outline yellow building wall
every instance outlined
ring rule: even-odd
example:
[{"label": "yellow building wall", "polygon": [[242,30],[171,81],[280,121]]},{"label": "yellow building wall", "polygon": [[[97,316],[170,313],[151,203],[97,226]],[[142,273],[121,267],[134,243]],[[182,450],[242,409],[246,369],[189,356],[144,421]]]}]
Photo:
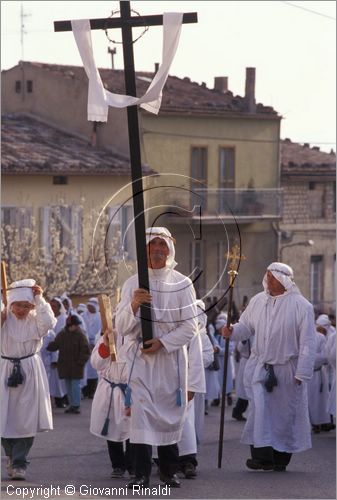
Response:
[{"label": "yellow building wall", "polygon": [[150,164],[153,169],[162,173],[177,173],[190,176],[191,154],[191,147],[206,147],[208,151],[208,188],[219,188],[219,147],[233,147],[235,151],[235,188],[249,188],[249,181],[253,179],[255,188],[275,188],[279,186],[279,120],[271,119],[254,119],[215,117],[200,117],[168,116],[162,115],[158,118],[143,114],[141,122],[143,137],[143,161]]}]

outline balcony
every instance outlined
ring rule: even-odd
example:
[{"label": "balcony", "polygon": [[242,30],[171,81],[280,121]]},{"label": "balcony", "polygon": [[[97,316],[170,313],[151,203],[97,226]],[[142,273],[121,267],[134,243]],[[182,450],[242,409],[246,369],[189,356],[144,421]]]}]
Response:
[{"label": "balcony", "polygon": [[233,221],[242,222],[275,221],[281,219],[282,213],[282,189],[189,189],[180,188],[166,192],[167,198],[167,204],[171,206],[172,211],[169,216],[172,222],[183,222],[185,218],[197,220],[201,218],[204,223],[215,223],[221,220],[227,222]]}]

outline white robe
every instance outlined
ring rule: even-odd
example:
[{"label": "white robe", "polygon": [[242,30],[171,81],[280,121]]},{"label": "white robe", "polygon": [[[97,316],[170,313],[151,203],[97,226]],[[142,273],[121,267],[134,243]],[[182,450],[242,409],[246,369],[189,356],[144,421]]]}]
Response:
[{"label": "white robe", "polygon": [[330,367],[332,371],[332,382],[331,387],[328,398],[327,405],[327,410],[329,414],[336,416],[336,332],[332,332],[329,336],[327,340],[326,347],[326,356]]},{"label": "white robe", "polygon": [[[206,347],[206,351],[205,355],[208,363],[212,362],[213,356],[213,348],[211,352],[211,359],[209,356],[209,344],[210,342],[204,330],[199,331],[198,335],[194,336],[191,341],[188,348],[188,390],[197,394],[204,394],[206,391],[206,384],[204,370],[204,364],[203,343]],[[197,453],[197,442],[195,422],[195,410],[194,397],[188,404],[187,413],[183,428],[182,437],[178,444],[179,452],[180,456]]]},{"label": "white robe", "polygon": [[[220,391],[220,385],[219,380],[218,371],[211,370],[209,367],[205,367],[205,373],[206,387],[205,400],[210,401],[219,397]],[[211,339],[212,346],[219,346],[214,336],[215,329],[211,323],[208,327],[208,334]],[[214,349],[213,352],[214,354]]]},{"label": "white robe", "polygon": [[[194,406],[195,422],[195,426],[196,440],[198,445],[202,442],[205,414],[205,393],[199,393],[197,392],[193,398]],[[205,392],[207,391],[205,370],[213,361],[214,357],[214,353],[213,346],[206,332],[206,323],[200,331],[202,346],[203,372],[205,376]]]},{"label": "white robe", "polygon": [[[81,317],[81,319],[85,322],[86,328],[86,332],[89,344],[92,350],[95,345],[96,336],[101,334],[101,330],[102,326],[100,314],[99,312],[94,313],[88,312],[90,311],[85,311]],[[87,379],[94,379],[98,378],[97,372],[95,368],[91,365],[91,360],[89,359],[86,364],[86,373]]]},{"label": "white robe", "polygon": [[235,382],[235,390],[237,398],[245,399],[246,400],[248,399],[244,385],[244,373],[247,362],[250,355],[251,348],[253,337],[252,337],[245,342],[245,344],[238,342],[237,349],[240,354],[239,366],[236,377]]},{"label": "white robe", "polygon": [[[216,371],[218,378],[219,382],[220,392],[217,398],[220,398],[222,394],[223,379],[224,373],[224,365],[225,343],[225,339],[219,335],[215,335],[215,339],[217,344],[219,348],[219,354],[220,370]],[[233,377],[233,373],[232,354],[235,347],[235,343],[230,341],[229,344],[229,349],[227,369],[226,388],[225,394],[230,394],[233,390],[234,386]]]},{"label": "white robe", "polygon": [[[186,345],[198,331],[195,291],[191,280],[175,270],[166,267],[159,270],[149,269],[150,290],[152,295],[153,332],[154,338],[159,338],[164,346],[154,354],[142,354],[139,340],[141,333],[140,310],[134,315],[131,306],[133,291],[138,288],[138,276],[134,275],[126,281],[123,287],[121,301],[118,306],[116,316],[116,327],[118,334],[129,338],[126,360],[132,393],[130,442],[154,445],[167,445],[176,443],[180,440],[187,406],[187,354]],[[182,391],[182,406],[177,406],[177,391],[180,387]]]},{"label": "white robe", "polygon": [[[130,430],[130,416],[126,416],[125,412],[124,395],[120,387],[111,388],[111,386],[105,379],[115,383],[127,384],[127,369],[123,354],[124,345],[117,346],[117,358],[115,362],[111,360],[110,356],[107,358],[102,358],[98,351],[99,347],[103,341],[101,337],[95,346],[91,356],[91,363],[93,368],[97,370],[99,376],[99,380],[92,403],[90,425],[90,432],[98,437],[111,441],[120,442],[129,438]],[[108,434],[104,436],[101,433],[107,417],[110,419],[108,430]],[[110,407],[110,398],[112,398]]]},{"label": "white robe", "polygon": [[328,374],[326,370],[323,370],[323,366],[327,364],[326,351],[326,339],[324,335],[316,331],[316,352],[313,376],[308,383],[308,399],[310,420],[312,425],[318,425],[330,422],[330,416],[327,410],[327,405],[329,390]]},{"label": "white robe", "polygon": [[56,323],[51,307],[40,297],[36,299],[36,309],[30,312],[26,320],[18,320],[10,311],[2,328],[1,355],[18,358],[34,353],[34,356],[21,360],[21,371],[24,375],[24,382],[16,387],[8,387],[7,382],[13,368],[13,363],[9,360],[1,359],[0,379],[1,389],[1,436],[7,438],[33,437],[38,432],[53,429],[52,420],[52,415],[47,375],[41,358],[38,353],[41,348],[43,338]]},{"label": "white robe", "polygon": [[[50,392],[51,397],[61,398],[65,396],[67,392],[64,379],[60,379],[58,373],[57,366],[49,365],[47,372]],[[59,354],[58,351],[51,352],[46,350],[47,346],[66,325],[66,320],[67,316],[66,313],[62,313],[56,317],[56,324],[53,329],[54,335],[52,339],[50,336],[49,340],[45,337],[41,351],[48,353],[50,357],[52,363],[57,363]]]},{"label": "white robe", "polygon": [[[312,377],[315,353],[315,334],[314,315],[312,305],[295,289],[276,297],[263,292],[253,297],[237,324],[233,325],[232,340],[246,340],[255,332],[251,355],[245,367],[244,381],[249,403],[248,417],[241,441],[256,447],[271,446],[278,451],[293,453],[311,448],[311,429],[309,417],[307,395],[307,381]],[[271,393],[266,392],[264,381],[266,376],[265,363],[273,364],[278,383]],[[298,386],[294,380],[295,376],[303,382]]]}]

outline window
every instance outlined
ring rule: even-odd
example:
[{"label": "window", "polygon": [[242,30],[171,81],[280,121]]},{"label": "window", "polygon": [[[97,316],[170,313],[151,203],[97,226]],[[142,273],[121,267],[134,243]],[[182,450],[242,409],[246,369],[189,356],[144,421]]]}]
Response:
[{"label": "window", "polygon": [[195,288],[199,295],[199,296],[203,294],[203,290],[205,285],[205,271],[203,268],[203,262],[202,241],[190,241],[189,258],[190,256],[189,263],[189,276],[193,283]]},{"label": "window", "polygon": [[53,176],[53,184],[56,185],[67,185],[68,183],[68,177],[66,176]]},{"label": "window", "polygon": [[52,253],[56,248],[65,249],[68,253],[66,260],[70,270],[70,276],[73,277],[77,269],[82,250],[82,218],[83,220],[82,208],[77,206],[47,206],[40,209],[40,243],[46,256],[47,260],[52,258]]},{"label": "window", "polygon": [[191,210],[195,206],[201,206],[206,210],[207,202],[206,196],[207,182],[207,148],[203,147],[192,147],[191,154],[191,198]]},{"label": "window", "polygon": [[2,207],[1,210],[2,236],[2,256],[4,260],[8,259],[10,262],[10,266],[15,266],[17,262],[21,266],[23,261],[27,261],[31,258],[32,244],[34,244],[34,235],[32,213],[32,208],[22,207]]},{"label": "window", "polygon": [[133,215],[133,207],[130,205],[126,205],[122,206],[116,206],[107,208],[108,222],[108,227],[106,237],[106,247],[108,251],[106,252],[109,258],[113,260],[125,258],[127,260],[136,260],[136,254],[135,231]]},{"label": "window", "polygon": [[221,190],[226,189],[234,189],[235,185],[235,152],[234,148],[220,148],[219,157],[219,187],[220,189],[218,203],[218,209],[220,213],[227,212],[229,205],[232,210],[236,209],[235,208],[235,193],[221,192]]},{"label": "window", "polygon": [[15,80],[15,92],[17,93],[21,93],[21,81],[17,80],[16,82]]},{"label": "window", "polygon": [[219,175],[219,188],[226,189],[233,189],[235,186],[235,152],[234,148],[220,148],[219,159],[220,168]]},{"label": "window", "polygon": [[322,302],[323,298],[323,255],[311,255],[310,279],[311,301],[314,306],[318,306]]},{"label": "window", "polygon": [[27,83],[27,93],[32,93],[33,91],[33,84],[32,80],[27,80],[26,85]]},{"label": "window", "polygon": [[316,183],[314,182],[309,182],[309,190],[315,190],[316,186]]}]

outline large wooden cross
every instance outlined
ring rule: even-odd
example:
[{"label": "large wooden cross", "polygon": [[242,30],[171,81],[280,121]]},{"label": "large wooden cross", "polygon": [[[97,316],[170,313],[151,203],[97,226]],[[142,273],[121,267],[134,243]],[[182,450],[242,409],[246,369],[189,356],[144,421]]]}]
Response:
[{"label": "large wooden cross", "polygon": [[[140,144],[137,106],[128,106],[127,112],[132,185],[136,243],[138,270],[139,286],[149,291],[149,282],[147,262],[145,228],[144,205],[141,160]],[[89,20],[91,29],[101,29],[120,28],[122,32],[123,52],[125,80],[125,91],[127,95],[137,97],[136,90],[136,79],[134,63],[132,28],[143,26],[155,26],[163,24],[163,15],[139,16],[131,16],[130,1],[120,1],[120,18],[112,18],[114,17]],[[141,308],[141,319],[143,343],[147,340],[152,339],[152,322],[151,309],[150,305],[143,305]],[[54,28],[55,32],[68,31],[72,31],[71,21],[55,21]],[[193,23],[197,22],[197,13],[185,13],[183,16],[183,23]]]}]

